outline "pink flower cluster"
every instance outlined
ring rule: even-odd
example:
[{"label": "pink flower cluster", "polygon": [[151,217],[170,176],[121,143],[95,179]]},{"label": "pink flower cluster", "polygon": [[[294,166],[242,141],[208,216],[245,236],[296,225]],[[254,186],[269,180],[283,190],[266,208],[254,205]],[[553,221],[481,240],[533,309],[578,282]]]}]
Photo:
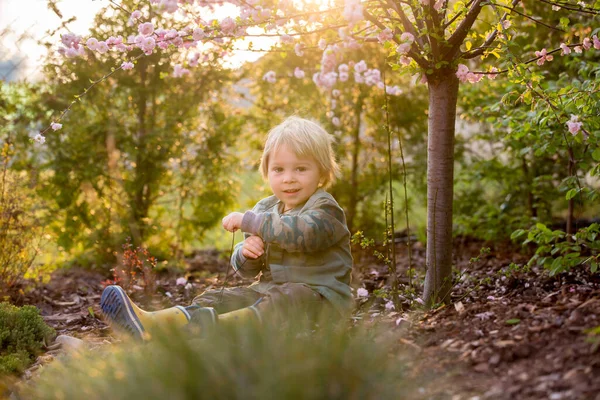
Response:
[{"label": "pink flower cluster", "polygon": [[566,124],[570,133],[574,136],[582,129],[582,122],[579,121],[579,117],[575,115],[571,115],[570,119]]},{"label": "pink flower cluster", "polygon": [[408,32],[404,32],[400,37],[401,44],[399,44],[396,48],[396,52],[401,55],[405,55],[410,49],[415,40],[414,35]]},{"label": "pink flower cluster", "polygon": [[493,80],[497,77],[498,73],[498,69],[496,67],[492,67],[487,73],[477,73],[469,71],[469,67],[463,64],[459,64],[457,70],[456,75],[462,83],[463,82],[476,83],[480,81],[486,74],[488,79]]},{"label": "pink flower cluster", "polygon": [[364,20],[363,11],[363,7],[360,0],[346,0],[344,7],[343,16],[349,23],[350,27],[359,22]]},{"label": "pink flower cluster", "polygon": [[60,47],[58,51],[60,54],[65,56],[68,58],[72,58],[83,55],[85,53],[85,49],[81,42],[81,37],[77,35],[70,33],[61,35],[61,41],[64,47]]},{"label": "pink flower cluster", "polygon": [[537,58],[538,56],[537,65],[543,65],[546,61],[550,61],[554,60],[552,55],[547,53],[547,51],[544,47],[541,51],[535,51],[535,54]]}]

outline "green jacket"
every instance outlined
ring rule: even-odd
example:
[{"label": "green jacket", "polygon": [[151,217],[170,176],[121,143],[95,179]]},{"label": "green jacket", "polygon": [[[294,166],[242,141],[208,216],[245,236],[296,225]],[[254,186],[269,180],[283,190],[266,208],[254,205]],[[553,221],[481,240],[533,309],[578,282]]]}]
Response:
[{"label": "green jacket", "polygon": [[349,287],[353,262],[350,250],[350,233],[347,227],[344,212],[332,196],[319,188],[305,203],[281,215],[282,203],[274,196],[263,199],[252,210],[245,213],[241,228],[247,237],[253,234],[260,236],[265,243],[265,254],[257,259],[246,259],[242,254],[243,242],[237,244],[231,262],[234,269],[243,277],[255,278],[261,272],[260,282],[251,286],[258,290],[269,285],[290,282],[307,284],[326,298],[341,314],[348,314],[355,304]]}]

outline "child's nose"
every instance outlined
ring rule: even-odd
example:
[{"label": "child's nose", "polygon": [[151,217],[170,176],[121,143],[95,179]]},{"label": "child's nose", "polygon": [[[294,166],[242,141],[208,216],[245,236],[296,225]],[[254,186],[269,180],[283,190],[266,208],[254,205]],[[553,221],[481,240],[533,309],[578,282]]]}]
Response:
[{"label": "child's nose", "polygon": [[294,182],[295,180],[294,174],[292,173],[286,173],[283,180],[285,183]]}]

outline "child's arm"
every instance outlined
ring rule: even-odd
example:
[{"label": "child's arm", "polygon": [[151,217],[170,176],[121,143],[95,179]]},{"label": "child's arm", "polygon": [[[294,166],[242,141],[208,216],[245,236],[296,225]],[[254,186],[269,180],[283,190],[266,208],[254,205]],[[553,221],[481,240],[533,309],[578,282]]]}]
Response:
[{"label": "child's arm", "polygon": [[350,236],[346,225],[343,210],[334,202],[327,199],[322,199],[311,209],[299,215],[279,215],[275,213],[257,213],[250,211],[244,213],[240,226],[243,231],[260,236],[265,243],[273,243],[290,252],[312,252],[322,250],[332,246],[339,242],[345,236]]},{"label": "child's arm", "polygon": [[231,258],[231,264],[234,270],[241,276],[245,278],[255,278],[263,268],[264,262],[264,258],[262,255],[257,258],[252,258],[244,256],[244,247],[247,243],[250,238],[259,238],[255,236],[245,235],[246,239],[236,245]]}]

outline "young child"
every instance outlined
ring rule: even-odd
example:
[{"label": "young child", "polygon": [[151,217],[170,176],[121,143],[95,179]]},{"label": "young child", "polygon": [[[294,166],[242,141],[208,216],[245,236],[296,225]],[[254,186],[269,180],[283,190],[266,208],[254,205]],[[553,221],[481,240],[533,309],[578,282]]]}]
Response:
[{"label": "young child", "polygon": [[349,285],[352,266],[350,247],[350,236],[343,211],[333,197],[324,190],[334,181],[338,168],[332,149],[332,137],[316,123],[297,117],[290,117],[269,132],[260,164],[261,175],[269,182],[273,195],[258,202],[252,210],[244,213],[234,212],[222,219],[223,227],[229,231],[243,230],[245,239],[235,247],[231,262],[235,271],[243,277],[258,278],[251,286],[207,291],[194,299],[192,305],[187,307],[178,306],[155,312],[146,312],[137,307],[119,286],[108,286],[103,292],[100,305],[109,322],[139,338],[146,338],[150,330],[165,324],[184,325],[195,324],[203,328],[208,324],[238,324],[248,320],[288,319],[300,310],[312,315],[330,307],[339,316],[347,315],[354,305]]}]

